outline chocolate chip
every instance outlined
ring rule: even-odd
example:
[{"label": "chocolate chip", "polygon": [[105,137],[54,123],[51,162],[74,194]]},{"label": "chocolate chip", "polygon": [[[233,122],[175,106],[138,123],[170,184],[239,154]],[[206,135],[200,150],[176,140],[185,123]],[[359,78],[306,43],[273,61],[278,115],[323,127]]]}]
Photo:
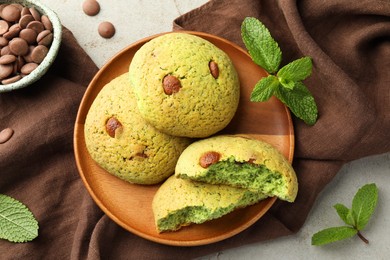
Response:
[{"label": "chocolate chip", "polygon": [[21,67],[21,73],[25,75],[27,75],[31,73],[38,65],[38,64],[32,62],[28,62],[30,63],[27,63]]},{"label": "chocolate chip", "polygon": [[85,14],[90,15],[88,16],[93,16],[97,15],[100,11],[100,6],[98,2],[99,1],[93,0],[85,0],[82,5],[82,8]]},{"label": "chocolate chip", "polygon": [[31,14],[28,7],[23,7],[21,12],[21,16],[28,14],[30,14],[31,16]]},{"label": "chocolate chip", "polygon": [[11,64],[4,64],[6,65],[0,64],[0,79],[4,79],[11,75],[13,71],[13,65]]},{"label": "chocolate chip", "polygon": [[111,23],[107,21],[103,21],[105,22],[101,22],[98,27],[98,32],[101,37],[106,38],[110,38],[114,36],[115,32],[115,28],[112,23]]},{"label": "chocolate chip", "polygon": [[9,26],[8,22],[4,20],[0,20],[0,35],[2,35],[8,31],[9,27]]},{"label": "chocolate chip", "polygon": [[19,20],[20,19],[20,15],[21,11],[20,12],[19,8],[14,5],[11,4],[4,7],[1,14],[3,19],[9,22],[15,22]]},{"label": "chocolate chip", "polygon": [[106,131],[110,137],[115,138],[116,132],[117,134],[118,129],[120,130],[122,128],[122,124],[114,117],[112,117],[108,119],[106,123]]},{"label": "chocolate chip", "polygon": [[219,71],[218,64],[216,62],[212,61],[211,62],[210,60],[209,65],[210,72],[215,79],[217,79],[219,75]]},{"label": "chocolate chip", "polygon": [[38,42],[40,41],[49,34],[51,33],[50,30],[45,30],[41,32],[37,35],[36,41]]},{"label": "chocolate chip", "polygon": [[41,21],[41,16],[39,12],[37,11],[35,7],[30,7],[29,9],[30,13],[34,18],[36,21]]},{"label": "chocolate chip", "polygon": [[163,83],[162,83],[164,91],[164,93],[168,95],[172,95],[174,93],[180,92],[179,91],[181,87],[181,84],[179,79],[172,75],[166,75],[163,79]]},{"label": "chocolate chip", "polygon": [[33,16],[31,14],[28,14],[24,15],[20,18],[19,23],[20,27],[24,29],[25,28],[26,28],[29,23],[35,20]]},{"label": "chocolate chip", "polygon": [[256,158],[250,158],[248,161],[249,164],[255,164]]},{"label": "chocolate chip", "polygon": [[37,37],[38,46],[39,45],[41,45],[50,46],[52,42],[54,37],[52,33],[48,30],[44,30],[46,31],[42,31]]},{"label": "chocolate chip", "polygon": [[9,43],[9,47],[12,53],[18,56],[22,56],[27,54],[29,48],[28,44],[24,39],[17,37],[15,38],[13,38]]},{"label": "chocolate chip", "polygon": [[207,168],[211,165],[219,161],[221,156],[219,153],[214,151],[209,151],[211,152],[207,152],[202,155],[199,160],[199,163],[202,168]]},{"label": "chocolate chip", "polygon": [[12,54],[10,50],[8,45],[6,47],[5,45],[2,49],[1,48],[0,55],[4,56],[2,55]]},{"label": "chocolate chip", "polygon": [[9,41],[5,38],[4,37],[0,37],[0,47],[2,47],[7,46]]},{"label": "chocolate chip", "polygon": [[148,158],[148,155],[143,152],[139,153],[136,153],[135,156],[142,158]]},{"label": "chocolate chip", "polygon": [[33,51],[36,47],[37,46],[31,45],[30,44],[28,53],[24,56],[23,57],[24,61],[27,63],[32,62],[32,58],[31,55]]},{"label": "chocolate chip", "polygon": [[35,63],[39,64],[43,61],[46,56],[48,52],[48,48],[46,46],[42,45],[37,45],[39,46],[35,47],[31,54],[32,61]]},{"label": "chocolate chip", "polygon": [[45,29],[43,24],[39,21],[33,21],[29,23],[26,28],[29,28],[35,30],[38,34],[44,30]]},{"label": "chocolate chip", "polygon": [[15,60],[16,62],[16,56],[15,56],[11,54],[6,54],[8,55],[1,56],[0,59],[0,64],[9,64],[14,62]]},{"label": "chocolate chip", "polygon": [[18,36],[18,35],[21,30],[21,26],[20,28],[19,24],[14,24],[9,28],[8,32],[4,33],[3,36],[4,37],[8,40],[11,40],[17,36]]},{"label": "chocolate chip", "polygon": [[23,39],[29,44],[34,44],[32,43],[36,42],[37,36],[38,35],[35,30],[31,29],[30,29],[24,28],[26,29],[22,29],[19,34],[19,37]]},{"label": "chocolate chip", "polygon": [[14,132],[14,130],[10,128],[6,128],[1,131],[0,132],[0,144],[2,144],[8,141],[12,136]]},{"label": "chocolate chip", "polygon": [[1,81],[2,84],[4,85],[13,83],[21,79],[23,77],[20,75],[16,75],[12,77],[10,77]]},{"label": "chocolate chip", "polygon": [[138,152],[140,153],[137,153],[133,156],[129,157],[129,160],[140,159],[144,159],[148,158],[148,155],[143,152]]},{"label": "chocolate chip", "polygon": [[53,31],[53,26],[50,20],[47,15],[42,15],[41,17],[41,21],[43,25],[46,30]]}]

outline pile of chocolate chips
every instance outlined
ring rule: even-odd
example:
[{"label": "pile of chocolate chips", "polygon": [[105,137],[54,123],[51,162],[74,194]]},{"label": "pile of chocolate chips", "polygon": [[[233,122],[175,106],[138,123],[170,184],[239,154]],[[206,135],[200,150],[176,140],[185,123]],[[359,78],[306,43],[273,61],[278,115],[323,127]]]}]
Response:
[{"label": "pile of chocolate chips", "polygon": [[51,22],[47,15],[42,15],[33,7],[26,7],[20,4],[0,4],[0,81],[3,85],[12,83],[31,73],[43,61],[47,54],[53,40],[53,27]]}]

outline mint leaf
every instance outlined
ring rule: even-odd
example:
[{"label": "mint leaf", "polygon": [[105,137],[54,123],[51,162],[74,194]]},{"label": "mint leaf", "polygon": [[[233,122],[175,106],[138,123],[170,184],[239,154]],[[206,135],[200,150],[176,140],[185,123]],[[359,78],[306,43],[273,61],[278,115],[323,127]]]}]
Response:
[{"label": "mint leaf", "polygon": [[278,80],[279,80],[281,85],[286,88],[290,90],[294,90],[293,89],[295,85],[295,81],[287,80],[288,79],[283,79],[279,78]]},{"label": "mint leaf", "polygon": [[281,82],[284,81],[301,81],[305,79],[311,75],[312,69],[312,61],[310,57],[305,57],[301,58],[291,62],[283,67],[278,71],[277,75]]},{"label": "mint leaf", "polygon": [[250,55],[255,63],[260,66],[264,68],[268,73],[272,74],[277,72],[281,62],[282,57],[282,53],[276,41],[272,37],[269,31],[265,26],[265,25],[255,18],[251,17],[244,18],[241,28],[241,33],[243,41]]},{"label": "mint leaf", "polygon": [[348,209],[347,207],[339,203],[334,205],[334,207],[340,217],[344,222],[350,226],[328,228],[316,233],[312,237],[312,245],[321,245],[333,242],[350,237],[357,234],[360,239],[367,244],[370,242],[364,237],[360,231],[365,227],[374,211],[377,204],[378,196],[378,190],[375,184],[371,183],[372,184],[367,184],[360,188],[355,195],[352,202],[352,208]]},{"label": "mint leaf", "polygon": [[275,92],[275,96],[281,101],[288,106],[295,116],[303,120],[306,124],[310,125],[314,125],[317,119],[318,111],[314,98],[306,87],[302,82],[295,82],[294,88],[293,90],[285,88],[280,88]]},{"label": "mint leaf", "polygon": [[[262,102],[268,100],[273,94],[288,107],[294,115],[305,121],[305,124],[314,125],[317,119],[318,111],[314,98],[302,82],[306,78],[311,75],[312,67],[312,61],[310,57],[304,57],[291,62],[283,67],[279,70],[282,57],[282,53],[277,43],[272,37],[266,26],[257,19],[252,17],[246,17],[241,26],[241,33],[242,39],[253,61],[267,71],[273,77],[268,77],[259,81],[254,88],[251,97],[251,101]],[[280,82],[276,83],[276,78]]]},{"label": "mint leaf", "polygon": [[255,86],[251,94],[250,100],[252,101],[259,102],[267,101],[274,93],[276,89],[277,89],[279,85],[279,81],[278,78],[272,75],[268,75],[270,76],[263,78],[260,80],[258,82]]},{"label": "mint leaf", "polygon": [[23,204],[17,200],[5,195],[0,194],[0,239],[5,239],[11,242],[26,242],[32,240],[38,236],[38,223],[29,209]]},{"label": "mint leaf", "polygon": [[347,215],[347,219],[348,223],[350,223],[351,226],[356,227],[356,221],[354,216],[353,211],[354,210],[350,209]]},{"label": "mint leaf", "polygon": [[357,234],[358,232],[357,230],[351,227],[347,226],[342,226],[338,227],[333,227],[322,230],[316,233],[312,236],[311,244],[316,246],[330,243],[349,238]]},{"label": "mint leaf", "polygon": [[375,184],[371,183],[372,184],[367,184],[360,188],[356,194],[353,199],[352,206],[353,215],[356,223],[356,230],[360,230],[364,229],[375,209],[377,204],[378,196],[378,190]]},{"label": "mint leaf", "polygon": [[351,214],[352,210],[349,209],[345,206],[339,203],[333,206],[336,210],[341,219],[342,219],[346,224],[354,226],[354,222],[353,219],[350,219]]}]

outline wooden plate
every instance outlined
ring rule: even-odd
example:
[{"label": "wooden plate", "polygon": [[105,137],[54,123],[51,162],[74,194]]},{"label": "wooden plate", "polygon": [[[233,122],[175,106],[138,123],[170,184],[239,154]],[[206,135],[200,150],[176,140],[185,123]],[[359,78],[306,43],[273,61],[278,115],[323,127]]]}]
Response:
[{"label": "wooden plate", "polygon": [[[114,221],[127,230],[143,238],[159,243],[178,246],[192,246],[208,244],[228,238],[244,230],[260,219],[275,202],[277,198],[269,198],[255,205],[235,211],[219,219],[198,225],[191,225],[178,231],[158,234],[156,230],[151,204],[154,194],[160,185],[147,186],[129,184],[108,173],[97,165],[91,158],[86,149],[84,135],[84,124],[87,113],[93,101],[101,89],[114,78],[128,71],[129,65],[136,52],[144,43],[159,35],[155,35],[141,40],[124,49],[112,58],[95,76],[88,87],[80,105],[75,125],[74,142],[75,156],[78,169],[82,179],[88,191],[98,206]],[[227,53],[232,60],[238,72],[241,85],[241,96],[238,111],[230,124],[224,129],[223,133],[244,134],[253,136],[271,143],[278,149],[292,162],[294,147],[294,133],[290,114],[287,108],[274,97],[267,102],[259,103],[250,102],[249,97],[254,86],[259,79],[267,75],[265,71],[254,63],[246,52],[238,46],[224,39],[204,33],[187,31],[186,33],[197,35],[213,43]]]}]

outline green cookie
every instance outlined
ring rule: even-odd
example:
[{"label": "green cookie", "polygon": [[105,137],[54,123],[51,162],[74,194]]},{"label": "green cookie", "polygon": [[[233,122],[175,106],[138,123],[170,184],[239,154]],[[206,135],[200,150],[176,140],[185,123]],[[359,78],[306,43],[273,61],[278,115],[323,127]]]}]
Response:
[{"label": "green cookie", "polygon": [[176,162],[180,154],[191,141],[187,138],[173,137],[160,132],[150,125],[140,116],[132,89],[128,77],[128,73],[125,73],[108,83],[100,92],[89,109],[85,123],[85,140],[87,148],[91,156],[99,165],[110,173],[128,182],[140,184],[153,184],[161,182],[169,176],[173,174]]},{"label": "green cookie", "polygon": [[258,192],[263,193],[269,196],[276,196],[283,200],[293,202],[297,196],[298,186],[297,176],[291,165],[281,153],[271,145],[265,142],[259,140],[236,136],[221,135],[198,141],[193,143],[186,148],[178,160],[175,172],[177,177],[199,181],[214,184],[223,184],[248,189],[254,192]]},{"label": "green cookie", "polygon": [[238,208],[245,207],[254,204],[267,197],[266,195],[248,190],[222,185],[215,185],[181,179],[171,176],[160,187],[154,197],[152,205],[156,226],[158,232],[170,231],[174,231],[193,223],[200,224],[210,220],[218,218],[231,212]]},{"label": "green cookie", "polygon": [[239,78],[234,66],[227,54],[208,41],[196,36],[184,33],[170,33],[155,38],[143,45],[136,53],[129,67],[129,77],[133,84],[140,113],[147,121],[161,131],[171,135],[200,138],[209,136],[223,129],[231,120],[236,112],[239,101],[240,91]]}]

